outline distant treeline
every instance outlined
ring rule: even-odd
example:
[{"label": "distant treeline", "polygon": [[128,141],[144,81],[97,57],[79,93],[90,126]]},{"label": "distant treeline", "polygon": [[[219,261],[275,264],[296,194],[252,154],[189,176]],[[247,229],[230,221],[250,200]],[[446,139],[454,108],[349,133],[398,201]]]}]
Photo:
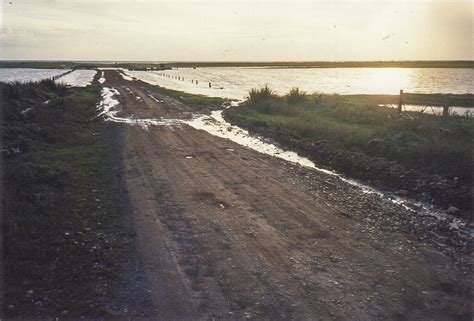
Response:
[{"label": "distant treeline", "polygon": [[460,60],[455,61],[345,61],[337,62],[319,61],[297,62],[214,62],[170,62],[164,63],[142,62],[118,62],[114,63],[106,62],[85,62],[63,61],[0,61],[0,68],[32,68],[53,69],[57,68],[68,69],[91,69],[103,67],[122,68],[134,70],[162,70],[174,68],[185,67],[197,68],[198,67],[256,67],[279,68],[370,68],[388,68],[392,67],[407,68],[474,68],[474,61]]}]

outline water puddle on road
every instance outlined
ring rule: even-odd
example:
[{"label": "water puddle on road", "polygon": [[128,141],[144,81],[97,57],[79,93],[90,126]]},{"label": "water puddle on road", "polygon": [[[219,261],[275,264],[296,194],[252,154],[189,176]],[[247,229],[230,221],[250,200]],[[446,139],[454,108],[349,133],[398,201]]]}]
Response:
[{"label": "water puddle on road", "polygon": [[99,72],[100,72],[100,76],[99,80],[98,80],[100,84],[102,84],[106,81],[104,71],[100,69]]},{"label": "water puddle on road", "polygon": [[149,97],[155,101],[155,102],[159,103],[163,103],[164,101],[162,99],[158,99],[152,95],[150,94],[148,94],[148,98]]},{"label": "water puddle on road", "polygon": [[202,116],[187,122],[187,124],[196,129],[203,130],[215,136],[228,139],[239,144],[268,155],[275,156],[290,162],[302,165],[302,166],[316,168],[315,164],[307,158],[301,157],[296,152],[286,151],[279,148],[275,145],[264,141],[261,138],[252,136],[245,130],[226,122],[222,116],[222,111],[213,111],[210,116]]},{"label": "water puddle on road", "polygon": [[161,118],[157,119],[150,119],[134,118],[133,115],[130,117],[121,117],[117,115],[122,111],[118,108],[119,102],[115,97],[120,95],[119,91],[113,88],[103,87],[102,92],[102,100],[98,107],[99,112],[100,110],[99,116],[104,116],[105,121],[110,121],[119,123],[123,123],[136,126],[139,126],[146,130],[151,126],[176,126],[178,127],[185,123],[183,120],[175,119],[165,119]]}]

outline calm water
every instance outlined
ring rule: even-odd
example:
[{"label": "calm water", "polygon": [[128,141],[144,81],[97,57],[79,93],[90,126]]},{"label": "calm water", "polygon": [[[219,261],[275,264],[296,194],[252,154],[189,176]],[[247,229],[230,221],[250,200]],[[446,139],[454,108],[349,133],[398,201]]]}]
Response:
[{"label": "calm water", "polygon": [[[125,71],[128,75],[139,78],[145,81],[172,89],[198,94],[236,99],[245,99],[250,89],[268,85],[279,94],[286,94],[293,86],[309,93],[317,92],[324,93],[355,94],[398,94],[401,88],[406,92],[427,93],[450,93],[457,94],[474,93],[474,69],[420,68],[295,68],[282,69],[260,68],[222,67],[220,68],[183,68],[164,71]],[[212,88],[208,88],[211,81]]]},{"label": "calm water", "polygon": [[42,69],[20,68],[0,68],[0,82],[25,82],[34,81],[32,82],[38,81],[58,75],[63,73],[67,71],[66,69]]}]

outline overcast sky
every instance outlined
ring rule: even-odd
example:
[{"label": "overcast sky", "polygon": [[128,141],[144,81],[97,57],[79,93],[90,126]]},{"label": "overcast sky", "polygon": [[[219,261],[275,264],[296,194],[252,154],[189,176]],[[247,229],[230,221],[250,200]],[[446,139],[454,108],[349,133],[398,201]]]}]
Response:
[{"label": "overcast sky", "polygon": [[237,61],[366,60],[473,59],[473,7],[471,1],[420,0],[404,1],[343,1],[335,0],[313,1],[290,0],[274,1],[225,1],[196,0],[192,1],[111,0],[1,0],[0,31],[0,59],[131,60],[174,61]]}]

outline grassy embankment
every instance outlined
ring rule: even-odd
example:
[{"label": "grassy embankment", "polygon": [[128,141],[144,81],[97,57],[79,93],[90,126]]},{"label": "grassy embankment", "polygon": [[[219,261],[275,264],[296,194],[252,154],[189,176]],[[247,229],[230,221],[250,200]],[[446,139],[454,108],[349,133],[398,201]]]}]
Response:
[{"label": "grassy embankment", "polygon": [[96,107],[101,98],[100,87],[96,79],[93,84],[85,88],[66,88],[49,80],[38,83],[16,84],[0,84],[1,94],[0,100],[3,117],[1,125],[3,144],[2,156],[3,164],[3,271],[4,317],[33,318],[57,316],[62,317],[99,317],[105,315],[104,307],[114,296],[114,287],[120,280],[120,264],[130,240],[127,235],[119,235],[124,231],[114,192],[114,178],[108,160],[108,148],[103,138],[106,124],[98,119]]},{"label": "grassy embankment", "polygon": [[[240,107],[228,110],[226,114],[232,121],[259,133],[276,139],[288,147],[298,149],[321,164],[336,169],[352,177],[369,180],[379,185],[395,189],[403,189],[425,200],[435,198],[435,202],[443,206],[455,205],[466,208],[471,206],[468,190],[471,185],[473,169],[472,158],[472,150],[474,135],[474,119],[459,117],[442,118],[425,114],[406,112],[398,114],[396,109],[380,107],[376,104],[393,103],[398,102],[398,96],[352,95],[348,96],[330,95],[306,95],[295,90],[284,96],[275,96],[269,87],[250,92],[249,100]],[[427,100],[431,101],[438,99],[444,101],[443,95],[415,95],[410,99]],[[450,193],[447,189],[453,189]]]}]

